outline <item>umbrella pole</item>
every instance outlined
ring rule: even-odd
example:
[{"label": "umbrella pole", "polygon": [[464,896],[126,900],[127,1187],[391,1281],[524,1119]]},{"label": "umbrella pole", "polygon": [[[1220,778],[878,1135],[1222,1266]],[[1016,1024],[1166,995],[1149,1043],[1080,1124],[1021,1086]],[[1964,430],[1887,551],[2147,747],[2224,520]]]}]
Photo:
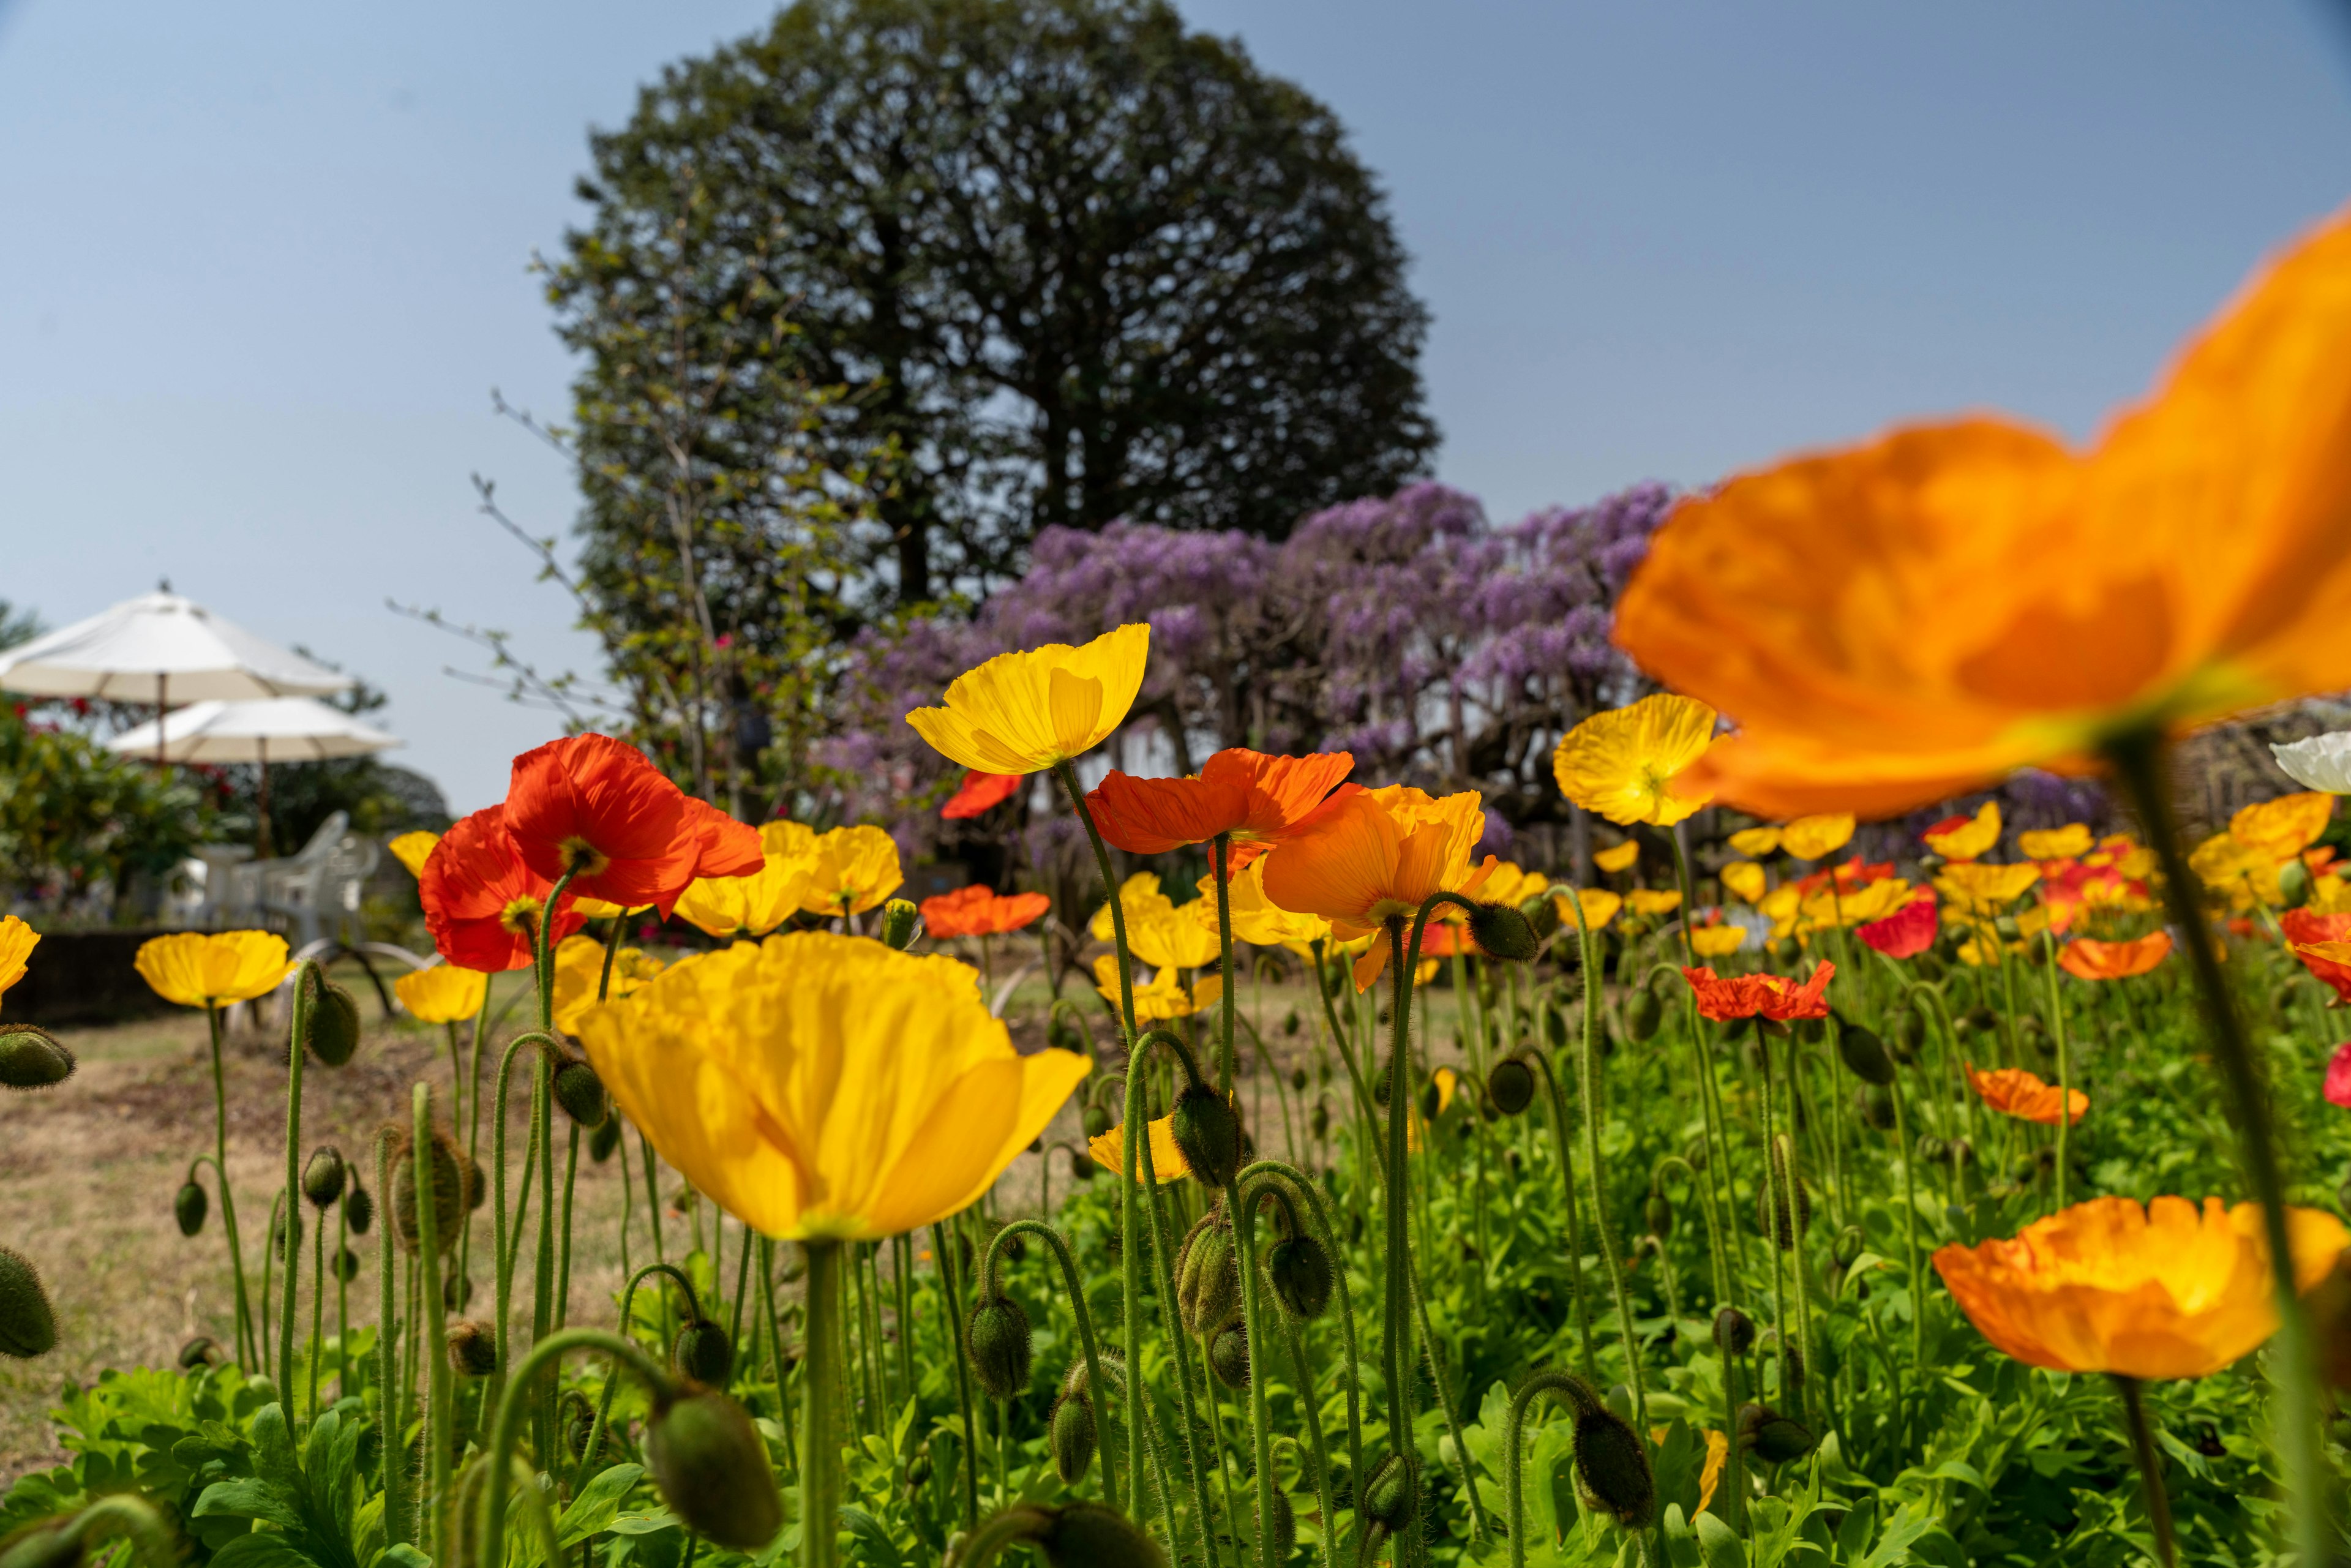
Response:
[{"label": "umbrella pole", "polygon": [[168,711],[168,674],[160,671],[158,674],[156,765],[160,775],[165,768],[165,716]]},{"label": "umbrella pole", "polygon": [[256,859],[266,860],[272,857],[269,808],[269,776],[266,737],[256,737],[256,753],[258,764],[258,795]]}]

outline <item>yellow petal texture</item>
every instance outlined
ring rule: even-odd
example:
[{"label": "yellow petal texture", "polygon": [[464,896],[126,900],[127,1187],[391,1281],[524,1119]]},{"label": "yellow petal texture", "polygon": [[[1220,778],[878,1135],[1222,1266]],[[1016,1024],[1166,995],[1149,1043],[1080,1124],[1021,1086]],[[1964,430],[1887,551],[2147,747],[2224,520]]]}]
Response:
[{"label": "yellow petal texture", "polygon": [[781,925],[802,907],[815,877],[814,857],[809,853],[767,852],[761,871],[747,877],[699,878],[688,886],[674,906],[674,914],[713,936],[763,936]]},{"label": "yellow petal texture", "polygon": [[2307,792],[2287,795],[2242,808],[2231,817],[2229,831],[2236,838],[2279,859],[2294,855],[2316,841],[2328,827],[2334,811],[2335,797],[2325,792]]},{"label": "yellow petal texture", "polygon": [[[1173,1137],[1172,1114],[1150,1121],[1151,1171],[1157,1186],[1176,1181],[1189,1174],[1189,1168]],[[1123,1124],[1120,1124],[1089,1140],[1089,1151],[1095,1162],[1114,1175],[1123,1174]],[[1137,1180],[1142,1179],[1143,1161],[1138,1154]]]},{"label": "yellow petal texture", "polygon": [[1634,889],[1626,895],[1626,904],[1635,915],[1646,916],[1670,913],[1679,908],[1682,894],[1677,890]]},{"label": "yellow petal texture", "polygon": [[[1156,873],[1145,871],[1133,873],[1121,884],[1118,902],[1129,928],[1146,919],[1172,915],[1176,905],[1162,890],[1162,881]],[[1109,943],[1114,939],[1114,928],[1110,903],[1106,900],[1091,919],[1090,930],[1096,940]]]},{"label": "yellow petal texture", "polygon": [[1781,846],[1781,829],[1774,825],[1765,825],[1740,831],[1730,835],[1729,844],[1733,852],[1742,856],[1760,857],[1770,854]]},{"label": "yellow petal texture", "polygon": [[1708,802],[1710,792],[1677,790],[1673,779],[1708,751],[1717,722],[1717,710],[1693,698],[1658,693],[1625,707],[1598,713],[1582,722],[1562,739],[1554,756],[1554,776],[1570,801],[1621,825],[1643,822],[1664,826],[1684,820]]},{"label": "yellow petal texture", "polygon": [[420,877],[423,864],[439,841],[440,835],[426,831],[415,831],[402,834],[391,840],[386,847],[413,877]]},{"label": "yellow petal texture", "polygon": [[26,974],[28,956],[40,940],[40,936],[20,918],[10,915],[0,919],[0,993],[4,993]]},{"label": "yellow petal texture", "polygon": [[1978,915],[1998,915],[2041,880],[2039,867],[2030,862],[2003,865],[1967,862],[1946,865],[1934,882],[1936,890],[1962,912]]},{"label": "yellow petal texture", "polygon": [[1802,817],[1784,825],[1781,836],[1781,848],[1795,858],[1811,861],[1820,859],[1844,847],[1853,838],[1856,821],[1852,813],[1830,813]]},{"label": "yellow petal texture", "polygon": [[447,1024],[473,1019],[481,1009],[486,998],[488,977],[484,973],[442,963],[399,977],[394,982],[394,990],[406,1012],[420,1021],[430,1024]]},{"label": "yellow petal texture", "polygon": [[2003,825],[1997,800],[1987,800],[1972,818],[1961,825],[1945,832],[1929,831],[1924,836],[1927,845],[1948,861],[1970,862],[1989,852],[1998,841]]},{"label": "yellow petal texture", "polygon": [[1719,879],[1726,889],[1741,900],[1751,904],[1759,903],[1766,893],[1766,875],[1762,867],[1752,861],[1739,861],[1726,864],[1719,873]]},{"label": "yellow petal texture", "polygon": [[1129,948],[1134,956],[1155,968],[1196,968],[1219,961],[1221,949],[1213,899],[1196,899],[1181,905],[1170,905],[1165,911],[1154,910],[1139,920],[1131,915],[1126,927]]},{"label": "yellow petal texture", "polygon": [[1122,626],[1081,647],[1057,644],[999,655],[960,675],[947,687],[943,706],[916,709],[906,719],[935,749],[967,768],[998,774],[1031,774],[1082,755],[1108,737],[1127,716],[1147,666],[1150,627],[1144,622]]},{"label": "yellow petal texture", "polygon": [[779,819],[762,825],[760,830],[763,855],[790,855],[812,852],[819,836],[815,830],[796,821]]},{"label": "yellow petal texture", "polygon": [[[1206,977],[1187,992],[1176,969],[1163,967],[1148,983],[1133,988],[1136,1019],[1143,1023],[1166,1021],[1187,1017],[1213,1009],[1221,997],[1221,979],[1215,976]],[[1108,953],[1096,957],[1093,967],[1098,991],[1115,1007],[1123,1006],[1116,956]]]},{"label": "yellow petal texture", "polygon": [[862,913],[881,904],[904,883],[895,842],[884,830],[870,824],[833,829],[815,837],[809,852],[809,869],[802,906],[810,913],[834,915]]},{"label": "yellow petal texture", "polygon": [[589,1009],[580,1030],[591,1061],[622,1110],[697,1189],[762,1234],[782,1239],[875,1239],[939,1221],[976,1202],[1046,1126],[1092,1066],[1083,1055],[1051,1050],[1019,1057],[1002,1022],[988,1016],[972,967],[945,957],[898,953],[870,938],[799,931],[677,965],[632,995]]},{"label": "yellow petal texture", "polygon": [[[1288,946],[1294,948],[1330,936],[1330,923],[1316,915],[1294,914],[1276,906],[1265,894],[1264,880],[1265,857],[1258,857],[1233,877],[1228,884],[1228,909],[1236,942],[1262,946]],[[1200,897],[1182,907],[1215,928],[1215,881],[1212,873],[1203,876],[1197,884]]]},{"label": "yellow petal texture", "polygon": [[1486,902],[1519,905],[1544,892],[1549,886],[1549,878],[1542,873],[1528,871],[1506,860],[1495,865],[1480,890],[1480,895]]},{"label": "yellow petal texture", "polygon": [[2091,850],[2093,842],[2091,831],[2085,824],[2073,823],[2057,829],[2021,831],[2018,837],[2019,851],[2030,860],[2045,861],[2080,857]]},{"label": "yellow petal texture", "polygon": [[1606,889],[1589,889],[1573,890],[1562,888],[1553,891],[1552,901],[1564,927],[1573,929],[1577,925],[1576,905],[1580,904],[1584,924],[1589,929],[1596,931],[1605,927],[1620,911],[1624,901],[1619,894]]},{"label": "yellow petal texture", "polygon": [[181,933],[152,938],[141,946],[134,961],[138,972],[160,996],[181,1006],[213,1007],[252,999],[274,990],[293,968],[284,937],[263,931],[238,931],[215,934]]},{"label": "yellow petal texture", "polygon": [[1596,868],[1604,873],[1621,873],[1632,867],[1639,857],[1639,845],[1636,840],[1627,839],[1617,845],[1594,852],[1592,858]]},{"label": "yellow petal texture", "polygon": [[608,986],[605,980],[605,945],[586,935],[576,935],[561,941],[555,951],[552,1014],[558,1030],[577,1035],[581,1019],[597,1001],[599,987],[605,986],[607,998],[629,995],[664,971],[664,964],[635,947],[621,947],[613,957]]}]

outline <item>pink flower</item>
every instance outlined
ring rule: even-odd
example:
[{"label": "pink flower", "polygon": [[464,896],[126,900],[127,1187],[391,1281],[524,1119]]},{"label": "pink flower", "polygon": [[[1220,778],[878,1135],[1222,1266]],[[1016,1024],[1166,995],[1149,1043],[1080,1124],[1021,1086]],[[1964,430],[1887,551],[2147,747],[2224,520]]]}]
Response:
[{"label": "pink flower", "polygon": [[1923,951],[1934,942],[1938,929],[1938,907],[1932,895],[1917,897],[1894,915],[1859,925],[1856,933],[1865,944],[1895,959],[1907,958]]},{"label": "pink flower", "polygon": [[2351,1040],[2347,1040],[2336,1048],[2328,1065],[2324,1090],[2325,1100],[2337,1106],[2351,1109]]}]

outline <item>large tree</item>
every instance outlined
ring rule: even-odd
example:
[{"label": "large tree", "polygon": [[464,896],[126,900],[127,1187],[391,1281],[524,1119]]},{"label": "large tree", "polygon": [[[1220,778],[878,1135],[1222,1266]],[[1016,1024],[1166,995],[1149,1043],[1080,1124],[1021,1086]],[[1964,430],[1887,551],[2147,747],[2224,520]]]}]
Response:
[{"label": "large tree", "polygon": [[[1295,86],[1259,73],[1237,44],[1186,31],[1172,6],[1151,0],[801,0],[760,35],[667,69],[625,127],[594,139],[593,220],[572,235],[551,284],[568,340],[589,355],[579,420],[583,455],[611,471],[672,465],[638,422],[599,423],[615,391],[656,382],[694,389],[726,417],[716,466],[740,474],[759,451],[791,447],[810,412],[783,384],[843,389],[816,423],[833,466],[870,476],[870,501],[850,564],[862,605],[979,592],[1019,570],[1028,541],[1046,525],[1097,528],[1116,518],[1282,537],[1301,516],[1420,474],[1435,444],[1416,363],[1427,315],[1404,286],[1405,261],[1377,188],[1330,110]],[[610,496],[590,494],[585,526],[591,546],[620,560],[644,518]]]}]

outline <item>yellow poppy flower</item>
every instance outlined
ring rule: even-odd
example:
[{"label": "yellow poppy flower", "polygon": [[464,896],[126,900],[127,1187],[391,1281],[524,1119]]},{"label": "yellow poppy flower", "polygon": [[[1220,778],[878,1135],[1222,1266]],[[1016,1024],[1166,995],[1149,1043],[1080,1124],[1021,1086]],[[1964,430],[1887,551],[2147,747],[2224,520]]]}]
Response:
[{"label": "yellow poppy flower", "polygon": [[2090,852],[2093,842],[2091,831],[2085,824],[2072,823],[2056,829],[2021,831],[2018,838],[2019,850],[2026,858],[2043,862],[2080,857]]},{"label": "yellow poppy flower", "polygon": [[[1174,1139],[1171,1114],[1150,1121],[1151,1169],[1157,1186],[1177,1181],[1189,1174],[1189,1167]],[[1089,1151],[1095,1163],[1116,1176],[1123,1173],[1123,1124],[1118,1124],[1089,1140]],[[1144,1167],[1139,1155],[1136,1168],[1139,1178]]]},{"label": "yellow poppy flower", "polygon": [[1504,861],[1497,862],[1480,891],[1479,897],[1487,902],[1519,905],[1546,890],[1550,885],[1548,877],[1541,873],[1526,870],[1510,862]]},{"label": "yellow poppy flower", "polygon": [[2249,908],[2255,900],[2275,906],[2285,902],[2279,874],[2291,855],[2274,856],[2246,842],[2226,829],[2202,841],[2189,855],[2190,868],[2209,891],[2226,899],[2232,908]]},{"label": "yellow poppy flower", "polygon": [[1664,915],[1678,909],[1681,904],[1681,894],[1678,890],[1634,889],[1626,897],[1626,904],[1635,915],[1645,916]]},{"label": "yellow poppy flower", "polygon": [[403,1009],[413,1018],[427,1024],[455,1023],[475,1018],[486,1000],[488,977],[483,973],[444,963],[400,976],[394,980],[394,990]]},{"label": "yellow poppy flower", "polygon": [[[1221,998],[1222,984],[1219,976],[1204,977],[1187,993],[1176,967],[1160,967],[1149,982],[1134,987],[1134,1013],[1139,1023],[1171,1021],[1212,1009]],[[1113,953],[1098,956],[1093,965],[1098,991],[1114,1006],[1122,1005],[1117,956]]]},{"label": "yellow poppy flower", "polygon": [[2305,906],[2314,915],[2351,913],[2351,882],[2339,875],[2321,875],[2314,880],[2312,894]]},{"label": "yellow poppy flower", "polygon": [[[559,942],[553,957],[552,1018],[558,1029],[568,1034],[579,1034],[580,1021],[597,1002],[599,985],[605,985],[605,946],[592,937],[579,934]],[[608,999],[631,994],[664,972],[664,963],[634,947],[623,947],[613,957],[606,995]]]},{"label": "yellow poppy flower", "polygon": [[284,937],[272,933],[248,930],[217,934],[179,933],[150,939],[138,950],[133,966],[152,989],[166,999],[181,1005],[209,1008],[253,999],[274,990],[294,969]]},{"label": "yellow poppy flower", "polygon": [[835,828],[815,838],[808,854],[809,873],[801,907],[810,913],[834,916],[859,914],[879,905],[904,883],[895,841],[883,829],[869,825]]},{"label": "yellow poppy flower", "polygon": [[1196,899],[1182,905],[1171,905],[1165,910],[1151,909],[1140,919],[1129,918],[1127,934],[1129,951],[1134,957],[1156,969],[1193,969],[1219,961],[1221,950],[1213,900]]},{"label": "yellow poppy flower", "polygon": [[1948,861],[1957,862],[1973,862],[1994,847],[2001,835],[2002,825],[2001,816],[1997,800],[1987,800],[1973,817],[1949,820],[1926,831],[1923,837],[1929,849]]},{"label": "yellow poppy flower", "polygon": [[1733,852],[1741,856],[1760,858],[1774,852],[1781,844],[1781,829],[1775,825],[1764,825],[1740,831],[1730,835],[1728,843]]},{"label": "yellow poppy flower", "polygon": [[1604,889],[1567,889],[1562,887],[1552,891],[1552,903],[1565,929],[1572,934],[1576,926],[1575,904],[1580,903],[1586,926],[1594,933],[1607,926],[1623,907],[1624,899],[1614,892]]},{"label": "yellow poppy flower", "polygon": [[870,1240],[918,1228],[965,1209],[988,1190],[1012,1159],[1043,1131],[1092,1064],[1080,1053],[1050,1050],[1020,1057],[1001,1021],[989,1016],[971,967],[940,956],[899,953],[871,938],[800,931],[741,945],[674,967],[630,996],[590,1008],[579,1030],[592,1062],[623,1112],[694,1186],[754,1229],[780,1239]]},{"label": "yellow poppy flower", "polygon": [[812,854],[768,852],[760,872],[743,877],[700,878],[689,884],[674,907],[676,915],[713,936],[763,936],[786,923],[807,901],[816,873]]},{"label": "yellow poppy flower", "polygon": [[[1133,873],[1121,883],[1118,901],[1129,929],[1146,920],[1172,917],[1176,905],[1162,890],[1162,879],[1155,873],[1144,871]],[[1107,899],[1095,912],[1088,927],[1095,939],[1106,943],[1113,940],[1115,928]]]},{"label": "yellow poppy flower", "polygon": [[1637,841],[1628,838],[1617,845],[1593,852],[1592,857],[1595,867],[1603,873],[1614,873],[1625,871],[1632,867],[1639,857],[1639,845]]},{"label": "yellow poppy flower", "polygon": [[819,837],[817,831],[806,824],[788,819],[779,819],[762,825],[760,831],[763,855],[794,855],[812,852]]},{"label": "yellow poppy flower", "polygon": [[27,957],[41,938],[26,922],[16,916],[0,917],[0,993],[4,993],[20,980],[27,971]]},{"label": "yellow poppy flower", "polygon": [[1886,877],[1854,890],[1833,894],[1824,888],[1805,898],[1802,906],[1803,921],[1810,928],[1825,930],[1861,925],[1887,916],[1907,906],[1916,895],[1913,885],[1905,879]]},{"label": "yellow poppy flower", "polygon": [[1781,831],[1780,847],[1792,857],[1814,862],[1844,847],[1853,837],[1856,822],[1852,813],[1829,813],[1802,817],[1784,825]]},{"label": "yellow poppy flower", "polygon": [[1150,627],[1137,622],[1121,627],[1079,648],[1061,643],[999,655],[958,676],[946,689],[943,706],[915,709],[905,718],[934,748],[964,767],[992,774],[1032,774],[1084,754],[1110,735],[1126,716],[1146,671]]},{"label": "yellow poppy flower", "polygon": [[1688,933],[1691,953],[1699,957],[1719,957],[1738,952],[1745,944],[1748,934],[1740,925],[1726,924],[1696,927]]},{"label": "yellow poppy flower", "polygon": [[440,840],[440,834],[423,831],[413,831],[392,839],[385,847],[413,877],[420,877],[424,862]]},{"label": "yellow poppy flower", "polygon": [[[1962,962],[1971,967],[1999,967],[2002,944],[1989,936],[1979,934],[1961,944],[1956,952]],[[2014,942],[2004,945],[2010,953],[2022,953],[2025,947],[2022,942]]]},{"label": "yellow poppy flower", "polygon": [[1656,693],[1625,707],[1596,713],[1575,727],[1561,742],[1554,755],[1554,773],[1562,791],[1570,800],[1622,826],[1642,821],[1664,827],[1686,819],[1708,803],[1712,791],[1675,788],[1676,778],[1708,752],[1718,718],[1715,709],[1690,697]]},{"label": "yellow poppy flower", "polygon": [[2229,832],[2243,842],[2281,861],[2296,855],[2314,842],[2325,832],[2334,813],[2335,796],[2314,791],[2283,796],[2240,809],[2231,818]]},{"label": "yellow poppy flower", "polygon": [[2041,880],[2039,866],[2028,862],[2003,865],[1961,862],[1944,866],[1935,881],[1936,890],[1962,913],[1989,915],[2000,913]]},{"label": "yellow poppy flower", "polygon": [[1767,878],[1763,868],[1752,861],[1739,861],[1727,863],[1719,873],[1719,879],[1725,888],[1736,896],[1750,904],[1759,904],[1767,891]]},{"label": "yellow poppy flower", "polygon": [[[1228,884],[1228,907],[1235,942],[1261,946],[1287,946],[1296,949],[1330,935],[1330,923],[1317,915],[1294,914],[1276,906],[1266,894],[1263,881],[1266,858],[1259,857],[1234,875]],[[1214,931],[1216,915],[1214,876],[1203,875],[1197,885],[1200,897],[1180,907]]]},{"label": "yellow poppy flower", "polygon": [[628,913],[626,906],[609,901],[581,896],[571,898],[569,902],[572,912],[586,920],[595,920],[619,918]]}]

